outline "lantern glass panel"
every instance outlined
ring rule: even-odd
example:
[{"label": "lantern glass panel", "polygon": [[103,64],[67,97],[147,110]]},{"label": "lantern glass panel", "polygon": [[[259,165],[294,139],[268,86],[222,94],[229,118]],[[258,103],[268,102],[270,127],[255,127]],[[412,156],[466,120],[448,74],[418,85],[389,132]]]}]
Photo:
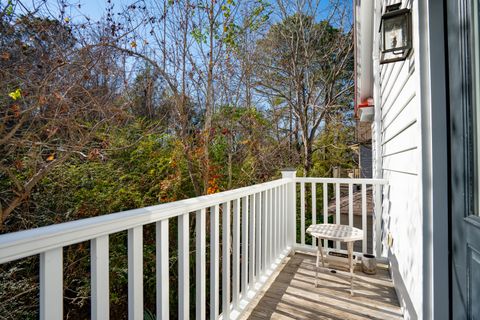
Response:
[{"label": "lantern glass panel", "polygon": [[384,26],[384,50],[393,50],[397,48],[403,48],[408,45],[407,40],[408,35],[407,34],[408,31],[407,26],[407,20],[405,15],[400,15],[383,20]]}]

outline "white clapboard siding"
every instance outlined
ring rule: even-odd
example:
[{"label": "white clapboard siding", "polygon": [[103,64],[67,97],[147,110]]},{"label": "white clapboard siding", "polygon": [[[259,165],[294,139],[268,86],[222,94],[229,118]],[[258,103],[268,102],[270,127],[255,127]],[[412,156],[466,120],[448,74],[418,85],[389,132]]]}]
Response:
[{"label": "white clapboard siding", "polygon": [[383,170],[386,171],[395,171],[404,173],[409,174],[417,175],[419,171],[419,164],[417,160],[419,156],[419,150],[416,148],[407,150],[392,154],[387,156],[383,156],[384,165]]},{"label": "white clapboard siding", "polygon": [[[421,228],[412,228],[411,226],[422,225],[420,190],[421,180],[419,176],[421,169],[421,128],[419,70],[424,69],[415,58],[417,53],[415,52],[404,61],[386,64],[379,66],[380,74],[374,75],[378,78],[380,86],[381,116],[381,122],[375,125],[381,132],[380,151],[382,156],[381,163],[377,164],[382,170],[382,177],[388,180],[390,186],[384,189],[382,206],[383,234],[383,253],[389,250],[391,255],[395,256],[397,267],[393,269],[393,278],[402,279],[399,281],[410,284],[402,289],[401,296],[409,296],[414,308],[420,315],[422,308],[422,249],[417,245],[423,241]],[[417,38],[419,24],[414,20],[413,38]],[[408,239],[408,241],[393,241],[393,246],[388,246],[387,237],[394,239]],[[402,3],[402,7],[411,6],[411,2],[407,1]],[[376,48],[380,39],[376,37],[377,43],[372,47]]]}]

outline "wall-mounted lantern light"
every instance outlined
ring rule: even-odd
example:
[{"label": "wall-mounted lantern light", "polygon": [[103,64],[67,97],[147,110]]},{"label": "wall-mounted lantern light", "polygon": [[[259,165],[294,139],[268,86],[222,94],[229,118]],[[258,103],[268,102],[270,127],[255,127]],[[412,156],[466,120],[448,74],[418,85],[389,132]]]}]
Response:
[{"label": "wall-mounted lantern light", "polygon": [[382,15],[380,29],[382,39],[381,44],[381,53],[380,62],[381,64],[404,60],[406,59],[412,47],[412,36],[411,13],[410,9],[405,8],[400,10],[400,4],[394,4],[396,5],[387,6],[384,14]]}]

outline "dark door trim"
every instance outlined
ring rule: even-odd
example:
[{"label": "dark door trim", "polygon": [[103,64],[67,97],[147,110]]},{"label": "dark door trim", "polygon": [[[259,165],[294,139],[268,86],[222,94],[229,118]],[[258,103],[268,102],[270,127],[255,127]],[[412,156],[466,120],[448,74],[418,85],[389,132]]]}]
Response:
[{"label": "dark door trim", "polygon": [[[449,315],[454,319],[466,319],[472,316],[469,301],[470,291],[468,278],[471,253],[478,251],[480,221],[474,205],[474,180],[475,176],[474,161],[475,154],[473,129],[474,109],[472,96],[471,53],[470,24],[471,11],[470,4],[472,0],[443,0],[446,9],[445,18],[445,34],[448,51],[446,63],[448,74],[449,134],[449,174],[450,178],[449,189],[450,226],[449,231],[450,243],[449,247],[450,257],[450,273],[449,277],[450,289],[449,297],[451,308]],[[476,244],[476,250],[471,244]]]}]

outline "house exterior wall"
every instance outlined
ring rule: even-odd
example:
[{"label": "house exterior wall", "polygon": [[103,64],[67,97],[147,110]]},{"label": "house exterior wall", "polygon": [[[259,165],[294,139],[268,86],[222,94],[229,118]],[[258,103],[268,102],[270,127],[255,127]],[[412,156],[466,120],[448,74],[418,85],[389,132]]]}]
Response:
[{"label": "house exterior wall", "polygon": [[[420,118],[419,68],[414,49],[405,61],[380,65],[378,59],[380,46],[378,29],[383,5],[392,5],[393,1],[376,1],[375,5],[374,46],[374,70],[376,122],[372,127],[375,145],[374,153],[378,152],[375,165],[376,173],[389,181],[389,186],[383,189],[383,255],[388,256],[391,264],[391,270],[399,298],[405,311],[405,319],[423,319],[423,246],[423,228],[422,203],[421,148],[422,144]],[[413,13],[413,39],[418,38],[418,26],[417,15]],[[411,1],[404,1],[401,6],[416,10]]]},{"label": "house exterior wall", "polygon": [[372,152],[371,143],[367,144],[360,144],[359,149],[359,157],[360,173],[360,177],[363,178],[372,178]]}]

